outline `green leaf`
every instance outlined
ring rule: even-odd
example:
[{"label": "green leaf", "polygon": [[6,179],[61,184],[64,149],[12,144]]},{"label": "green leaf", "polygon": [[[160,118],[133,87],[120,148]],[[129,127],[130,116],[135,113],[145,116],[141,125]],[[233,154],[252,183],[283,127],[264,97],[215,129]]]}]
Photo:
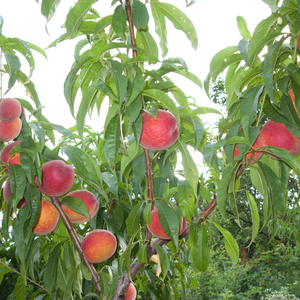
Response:
[{"label": "green leaf", "polygon": [[5,59],[8,67],[9,77],[8,87],[5,93],[5,94],[13,87],[15,83],[18,78],[16,72],[20,69],[21,65],[21,64],[18,57],[15,55],[11,53],[4,52]]},{"label": "green leaf", "polygon": [[198,46],[198,40],[196,30],[193,23],[191,21],[183,12],[173,5],[168,3],[154,2],[154,6],[159,7],[160,11],[172,22],[175,28],[184,32],[187,38],[191,41],[192,47],[196,50]]},{"label": "green leaf", "polygon": [[96,35],[100,33],[108,26],[112,23],[112,15],[108,15],[108,16],[103,17],[99,20],[95,26],[94,30],[93,35]]},{"label": "green leaf", "polygon": [[194,191],[187,180],[179,180],[177,184],[178,191],[177,195],[179,204],[179,208],[181,209],[183,215],[188,221],[192,220],[194,212],[195,207],[195,200]]},{"label": "green leaf", "polygon": [[105,128],[105,133],[104,135],[105,141],[103,149],[104,156],[108,164],[108,165],[112,166],[112,165],[115,161],[119,150],[120,140],[120,114],[116,114],[110,121],[106,129]]},{"label": "green leaf", "polygon": [[225,220],[227,219],[226,210],[226,200],[228,191],[228,187],[229,183],[232,179],[233,170],[234,170],[232,163],[229,163],[225,168],[223,171],[222,176],[221,182],[219,184],[217,194],[217,201],[218,207],[222,216],[223,216]]},{"label": "green leaf", "polygon": [[239,31],[243,38],[244,39],[247,41],[248,40],[251,38],[251,34],[247,27],[246,21],[245,20],[242,16],[238,16],[237,19],[237,23]]},{"label": "green leaf", "polygon": [[178,110],[175,104],[171,98],[164,92],[160,90],[152,89],[148,89],[143,91],[143,95],[146,97],[150,97],[150,98],[154,99],[159,102],[171,112],[175,117],[177,121],[179,128],[180,126],[180,118]]},{"label": "green leaf", "polygon": [[8,169],[10,173],[10,182],[11,196],[9,200],[9,201],[13,201],[11,202],[14,209],[15,211],[19,201],[23,198],[26,185],[26,177],[24,172],[21,166],[16,164],[15,164],[8,166]]},{"label": "green leaf", "polygon": [[255,200],[251,194],[247,191],[246,191],[249,204],[251,212],[252,228],[252,237],[249,247],[251,244],[255,239],[258,233],[259,229],[259,215],[257,206]]},{"label": "green leaf", "polygon": [[207,270],[209,264],[210,258],[210,250],[208,246],[208,236],[207,229],[206,225],[202,224],[198,229],[197,236],[197,244],[193,244],[189,255],[189,259],[198,270],[204,272]]},{"label": "green leaf", "polygon": [[182,107],[188,110],[189,110],[189,103],[188,99],[182,90],[177,87],[173,87],[171,90],[172,93],[178,104]]},{"label": "green leaf", "polygon": [[176,213],[168,204],[161,200],[157,200],[156,199],[155,204],[158,210],[158,215],[159,221],[163,229],[173,242],[175,247],[178,248],[178,241],[179,227],[180,225],[178,217]]},{"label": "green leaf", "polygon": [[80,199],[75,197],[67,196],[66,196],[62,199],[61,203],[74,211],[80,214],[83,214],[89,221],[90,219],[90,218],[88,210],[85,203]]},{"label": "green leaf", "polygon": [[52,18],[56,11],[59,5],[61,0],[43,0],[41,6],[41,12],[44,17],[45,17],[47,22],[49,22],[51,18]]},{"label": "green leaf", "polygon": [[280,179],[277,176],[274,172],[267,164],[263,163],[260,161],[257,162],[267,182],[269,197],[272,207],[273,218],[275,218],[279,215],[280,215],[284,214],[285,210],[285,196],[283,192],[283,190]]},{"label": "green leaf", "polygon": [[145,202],[138,202],[132,209],[128,217],[125,222],[126,222],[127,228],[127,232],[128,236],[132,236],[133,235],[138,231],[140,227],[139,224],[141,215],[143,208]]},{"label": "green leaf", "polygon": [[[138,48],[144,49],[144,50],[148,57],[148,59],[150,62],[154,62],[158,61],[158,55],[159,57],[158,48],[156,42],[150,32],[145,30],[138,29],[137,31],[136,40],[136,44]],[[137,55],[140,56],[142,55]]]},{"label": "green leaf", "polygon": [[107,172],[103,172],[102,175],[103,180],[108,186],[110,191],[118,198],[119,198],[118,191],[118,186],[116,177],[111,173]]},{"label": "green leaf", "polygon": [[166,56],[168,52],[167,43],[167,32],[165,19],[164,15],[161,10],[157,5],[155,5],[154,1],[151,1],[150,3],[152,15],[154,20],[155,26],[155,31],[157,34],[159,38],[159,44],[162,51],[162,56],[164,57]]},{"label": "green leaf", "polygon": [[211,113],[218,114],[222,116],[223,116],[221,112],[218,110],[214,108],[210,107],[198,107],[198,108],[190,110],[186,113],[192,117],[194,117],[201,114],[206,114]]},{"label": "green leaf", "polygon": [[141,2],[137,0],[133,0],[131,6],[131,12],[132,20],[136,28],[140,28],[144,29],[148,26],[149,20],[149,16],[148,11],[145,5]]},{"label": "green leaf", "polygon": [[97,88],[96,88],[99,82],[98,79],[97,81],[92,83],[83,94],[82,97],[78,111],[76,119],[76,127],[79,135],[82,140],[83,140],[83,136],[85,120],[87,114],[92,105],[95,101],[99,95],[100,93]]},{"label": "green leaf", "polygon": [[162,271],[162,280],[164,280],[170,268],[170,264],[168,256],[165,249],[159,245],[155,243],[154,244],[155,248],[159,256],[160,263]]},{"label": "green leaf", "polygon": [[101,194],[107,199],[107,195],[104,192],[101,187],[101,180],[102,182],[101,173],[99,167],[96,162],[87,152],[82,150],[79,148],[71,146],[63,146],[61,149],[63,153],[65,153],[75,167],[76,170],[76,174],[88,182]]},{"label": "green leaf", "polygon": [[167,180],[164,178],[160,176],[158,177],[156,177],[153,179],[154,195],[155,198],[162,198],[167,185]]},{"label": "green leaf", "polygon": [[75,270],[76,266],[75,257],[74,259],[74,254],[71,244],[67,242],[68,243],[65,243],[63,254],[65,266],[67,270],[71,273],[73,273]]},{"label": "green leaf", "polygon": [[218,224],[212,221],[209,221],[212,223],[217,227],[224,237],[225,241],[225,248],[232,261],[234,265],[236,264],[239,258],[239,248],[237,243],[230,232],[222,227]]},{"label": "green leaf", "polygon": [[57,244],[54,248],[50,254],[48,259],[47,262],[44,273],[44,285],[49,294],[50,294],[55,284],[56,278],[56,272],[57,264],[61,249],[62,245],[62,241],[61,243]]},{"label": "green leaf", "polygon": [[184,142],[180,140],[177,140],[175,148],[176,147],[178,147],[181,153],[182,157],[182,162],[184,171],[184,175],[186,179],[189,183],[194,193],[194,197],[197,197],[197,191],[199,176],[198,170],[196,165],[193,159]]},{"label": "green leaf", "polygon": [[126,40],[125,34],[127,27],[127,15],[125,7],[125,4],[119,4],[121,5],[117,6],[112,17],[112,26],[117,35],[124,41]]},{"label": "green leaf", "polygon": [[99,0],[78,0],[78,1],[74,6],[68,13],[67,15],[65,24],[67,32],[69,39],[73,38],[82,22],[85,16],[86,15],[93,4]]}]

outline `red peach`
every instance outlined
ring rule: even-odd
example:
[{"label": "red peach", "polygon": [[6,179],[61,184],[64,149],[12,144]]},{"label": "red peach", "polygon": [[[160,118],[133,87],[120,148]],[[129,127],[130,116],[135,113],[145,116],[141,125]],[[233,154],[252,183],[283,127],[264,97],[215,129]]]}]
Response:
[{"label": "red peach", "polygon": [[[3,193],[4,201],[5,199],[6,203],[8,203],[8,199],[9,199],[11,195],[10,180],[9,178],[8,178],[3,189]],[[27,203],[26,199],[24,197],[18,202],[17,207],[19,209],[23,208]]]},{"label": "red peach", "polygon": [[60,160],[54,160],[47,162],[41,166],[42,174],[42,185],[36,178],[37,187],[41,193],[54,197],[58,197],[63,195],[67,193],[71,188],[74,182],[75,178],[75,173],[73,167]]},{"label": "red peach", "polygon": [[[170,238],[163,229],[160,223],[158,216],[158,211],[156,207],[151,211],[151,224],[149,225],[147,225],[148,230],[156,237],[162,239],[170,239]],[[180,223],[179,230],[179,236],[182,234],[186,227],[186,220],[182,215],[181,225]]]},{"label": "red peach", "polygon": [[4,98],[0,103],[0,120],[7,122],[11,122],[17,120],[19,117],[21,113],[22,109],[20,102],[13,98]]},{"label": "red peach", "polygon": [[40,214],[36,223],[32,229],[32,232],[37,235],[45,235],[49,233],[55,229],[59,220],[59,214],[57,210],[54,205],[50,202],[45,200],[41,200]]},{"label": "red peach", "polygon": [[[10,157],[10,152],[12,148],[16,145],[20,145],[21,143],[21,141],[18,141],[11,143],[3,148],[0,155],[0,161],[7,163],[10,165],[15,164],[21,164],[20,157],[20,153],[16,153],[11,156]],[[9,174],[9,172],[6,168],[5,172],[8,174]],[[5,167],[3,164],[2,167]]]},{"label": "red peach", "polygon": [[140,140],[139,142],[142,147],[151,150],[163,150],[169,147],[174,144],[178,137],[179,128],[176,119],[173,114],[167,111],[163,110],[158,110],[157,118],[155,118],[151,115],[145,112],[142,114],[143,120],[143,125]]},{"label": "red peach", "polygon": [[86,235],[82,241],[82,244],[81,244],[83,252],[87,260],[92,263],[99,263],[104,261],[108,259],[115,253],[117,246],[117,242],[116,238],[110,231],[99,229],[95,229]]},{"label": "red peach", "polygon": [[[71,192],[65,196],[75,197],[78,198],[84,202],[86,206],[91,220],[94,217],[98,210],[99,206],[99,204],[94,194],[88,191],[84,190],[78,190]],[[87,222],[89,220],[82,214],[78,213],[66,206],[62,204],[61,206],[63,210],[71,222],[74,223],[79,224]]]},{"label": "red peach", "polygon": [[0,141],[8,142],[14,139],[20,134],[22,127],[22,122],[20,118],[18,118],[18,119],[12,122],[7,122],[0,120]]},{"label": "red peach", "polygon": [[135,300],[136,298],[137,293],[136,290],[135,286],[131,283],[130,283],[127,290],[125,297],[125,299],[123,300]]},{"label": "red peach", "polygon": [[[257,138],[256,143],[256,148],[260,147],[264,148],[270,145],[276,147],[286,149],[290,154],[295,155],[299,152],[300,148],[300,139],[289,132],[285,125],[285,124],[274,122],[276,121],[268,120],[263,126]],[[277,158],[272,155],[272,157]]]}]

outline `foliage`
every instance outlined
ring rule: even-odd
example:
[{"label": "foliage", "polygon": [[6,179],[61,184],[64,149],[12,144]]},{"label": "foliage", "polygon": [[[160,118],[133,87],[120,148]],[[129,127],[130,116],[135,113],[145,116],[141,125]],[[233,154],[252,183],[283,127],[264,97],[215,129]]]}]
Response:
[{"label": "foliage", "polygon": [[[67,129],[52,123],[43,116],[43,108],[31,78],[34,68],[33,49],[46,57],[45,51],[29,42],[0,35],[0,45],[5,61],[1,72],[8,77],[7,91],[12,89],[17,80],[25,86],[32,100],[17,99],[33,117],[29,122],[22,113],[23,130],[18,138],[22,143],[12,151],[21,153],[21,165],[9,165],[9,174],[1,170],[1,187],[9,176],[11,182],[12,194],[7,203],[1,198],[2,223],[1,234],[2,249],[7,249],[0,271],[0,280],[17,280],[7,299],[123,299],[130,280],[134,281],[138,291],[138,297],[156,299],[179,298],[178,286],[182,287],[182,297],[186,297],[186,283],[197,291],[197,281],[188,275],[189,265],[200,271],[199,280],[204,280],[200,293],[232,297],[238,293],[245,297],[270,287],[260,286],[254,274],[262,274],[266,256],[276,255],[276,281],[279,268],[294,265],[298,262],[300,238],[297,224],[299,217],[298,197],[292,197],[289,180],[298,180],[300,172],[299,156],[293,156],[283,149],[267,146],[261,159],[253,164],[248,163],[245,156],[258,135],[261,122],[268,118],[285,124],[289,131],[299,137],[300,120],[287,92],[292,86],[299,108],[300,76],[297,60],[297,43],[300,29],[298,1],[284,1],[279,8],[270,2],[271,16],[259,23],[252,36],[243,18],[238,18],[238,27],[243,38],[239,44],[222,50],[213,57],[204,87],[208,95],[210,85],[226,70],[225,81],[227,115],[221,121],[216,139],[212,138],[204,126],[200,116],[207,113],[221,114],[218,110],[190,103],[188,97],[170,79],[173,73],[185,77],[202,89],[202,84],[196,75],[191,73],[183,58],[168,57],[167,30],[168,20],[187,37],[185,41],[195,49],[199,44],[194,24],[174,5],[156,0],[146,1],[112,1],[112,14],[100,18],[101,4],[94,0],[79,0],[70,9],[64,23],[65,33],[50,44],[49,49],[69,39],[76,40],[73,65],[64,83],[64,94],[72,116],[76,119],[76,126]],[[71,190],[85,189],[95,194],[99,202],[99,209],[95,217],[85,224],[68,226],[64,213],[60,211],[61,220],[55,230],[47,236],[35,236],[31,230],[39,216],[41,196],[36,187],[35,178],[41,179],[41,164],[56,159],[64,160],[74,168],[76,176]],[[139,146],[143,124],[141,113],[145,111],[155,117],[159,108],[170,111],[176,119],[180,131],[177,141],[165,151],[150,151]],[[92,265],[86,262],[79,243],[89,231],[100,228],[107,229],[118,238],[117,252],[107,261]],[[237,240],[248,246],[249,254],[254,258],[260,243],[260,237],[265,231],[270,241],[268,251],[259,251],[261,264],[239,265],[239,248]],[[150,213],[154,206],[158,207],[162,227],[170,235],[170,240],[153,239],[146,226],[151,220]],[[105,100],[109,103],[102,132],[95,132],[84,123],[86,118],[94,109],[103,114],[102,105]],[[48,23],[59,8],[60,1],[42,0],[41,12]],[[192,152],[202,153],[209,174],[200,174]],[[43,196],[59,208],[61,200],[72,208],[78,200]],[[183,215],[190,224],[179,238],[178,225]],[[22,71],[19,56],[24,56],[30,68],[29,75]],[[215,288],[211,283],[206,286],[207,273],[217,277]],[[283,255],[277,239],[283,240],[290,256]],[[24,194],[28,204],[18,211],[17,204]],[[228,275],[236,279],[229,289],[225,289]],[[155,25],[155,38],[149,28],[150,16]],[[233,159],[233,148],[236,143],[239,147],[239,155]],[[56,144],[55,137],[56,131],[63,136]],[[221,267],[227,271],[223,277],[218,276]],[[244,221],[246,230],[241,233],[240,228]],[[1,32],[6,33],[1,19]],[[186,1],[188,7],[196,1]],[[244,288],[253,283],[254,288]],[[274,271],[271,266],[267,273]]]}]

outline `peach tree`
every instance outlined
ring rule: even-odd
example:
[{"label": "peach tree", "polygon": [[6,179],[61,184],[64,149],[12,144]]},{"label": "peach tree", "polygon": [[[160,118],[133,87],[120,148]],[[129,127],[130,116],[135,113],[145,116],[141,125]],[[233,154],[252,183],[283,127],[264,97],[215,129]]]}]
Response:
[{"label": "peach tree", "polygon": [[[225,75],[226,101],[226,115],[219,120],[217,137],[212,138],[213,131],[204,126],[201,115],[208,113],[221,114],[215,109],[197,105],[172,81],[173,75],[186,78],[202,89],[202,83],[196,74],[191,73],[183,58],[168,56],[167,25],[185,33],[186,39],[177,43],[186,43],[195,49],[199,46],[196,29],[185,13],[172,4],[156,0],[114,1],[104,4],[94,0],[78,0],[69,11],[64,22],[65,33],[48,46],[58,48],[65,40],[73,39],[77,41],[74,51],[74,62],[62,86],[70,114],[76,121],[76,126],[67,128],[54,124],[43,115],[43,107],[31,78],[35,64],[32,52],[36,51],[47,57],[46,51],[28,41],[5,36],[4,20],[0,17],[0,45],[3,56],[1,75],[7,77],[7,87],[1,87],[0,118],[1,162],[1,209],[2,213],[1,244],[4,249],[14,249],[18,268],[12,268],[5,256],[0,258],[0,284],[10,272],[17,274],[15,285],[7,299],[151,299],[178,298],[178,277],[183,287],[197,287],[197,282],[184,272],[189,265],[204,272],[210,263],[210,231],[215,226],[224,238],[225,248],[234,265],[239,261],[239,247],[232,234],[219,224],[216,211],[227,221],[229,212],[235,216],[235,221],[238,225],[240,204],[235,197],[244,189],[239,184],[239,177],[245,172],[249,172],[253,186],[261,194],[263,201],[256,200],[248,190],[243,203],[249,208],[252,222],[252,235],[247,244],[254,243],[260,230],[267,229],[272,237],[285,234],[280,221],[287,208],[287,194],[288,174],[299,177],[299,144],[300,75],[298,64],[298,44],[300,25],[298,1],[286,0],[277,6],[278,1],[264,1],[271,7],[270,16],[258,24],[252,35],[249,31],[246,22],[241,16],[236,19],[242,38],[238,45],[223,49],[214,56],[210,64],[210,71],[204,83],[204,88],[208,95],[211,86],[220,74]],[[60,0],[41,0],[41,12],[48,23],[59,8]],[[84,124],[86,117],[95,109],[105,121],[103,130],[99,132]],[[24,85],[31,100],[16,97],[14,101],[4,95],[12,89],[17,81]],[[203,154],[205,169],[199,169],[193,153]],[[111,6],[111,14],[103,16],[98,13],[104,5]],[[23,73],[20,57],[29,64],[29,74]],[[12,120],[8,111],[19,109],[18,102],[22,108]],[[196,1],[186,1],[188,9]],[[109,103],[107,112],[103,106],[104,101]]]}]

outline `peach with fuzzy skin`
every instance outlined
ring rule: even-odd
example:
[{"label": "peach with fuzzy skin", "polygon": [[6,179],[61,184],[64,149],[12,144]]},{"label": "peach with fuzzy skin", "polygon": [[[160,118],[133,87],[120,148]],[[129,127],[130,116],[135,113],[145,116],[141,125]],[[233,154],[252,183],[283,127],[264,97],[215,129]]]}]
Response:
[{"label": "peach with fuzzy skin", "polygon": [[7,122],[11,122],[17,120],[19,117],[22,111],[22,108],[20,102],[13,98],[4,98],[0,103],[0,120]]},{"label": "peach with fuzzy skin", "polygon": [[[20,153],[16,153],[11,156],[10,157],[10,152],[12,148],[16,145],[20,145],[21,143],[21,141],[18,141],[11,143],[3,148],[0,155],[0,161],[7,163],[10,165],[15,164],[21,164],[20,157]],[[5,172],[8,174],[9,174],[9,172],[6,168]],[[4,165],[1,167],[5,167]]]},{"label": "peach with fuzzy skin", "polygon": [[[170,239],[170,238],[163,229],[160,223],[158,216],[158,211],[156,207],[151,211],[151,224],[148,224],[147,227],[150,232],[156,237],[162,239]],[[186,227],[186,223],[187,224],[185,219],[182,215],[181,225],[180,223],[179,230],[179,236],[182,234]]]},{"label": "peach with fuzzy skin", "polygon": [[20,134],[22,127],[22,122],[20,118],[18,118],[18,119],[12,122],[7,122],[0,120],[0,141],[8,142],[14,139]]},{"label": "peach with fuzzy skin", "polygon": [[42,174],[42,185],[36,178],[37,187],[41,193],[54,197],[59,197],[67,193],[71,188],[74,182],[75,178],[75,173],[73,167],[60,160],[53,160],[48,162],[47,162],[41,166]]},{"label": "peach with fuzzy skin", "polygon": [[[6,203],[8,203],[8,199],[9,199],[11,195],[10,180],[9,178],[8,178],[3,189],[3,193],[4,201],[5,199]],[[26,199],[24,197],[18,202],[17,207],[19,209],[23,208],[27,203]]]},{"label": "peach with fuzzy skin", "polygon": [[125,299],[123,300],[135,300],[136,298],[137,293],[136,290],[135,286],[131,283],[130,283],[127,290],[125,297]]},{"label": "peach with fuzzy skin", "polygon": [[82,244],[81,244],[83,252],[87,260],[91,263],[99,263],[104,261],[108,259],[115,253],[117,246],[117,242],[116,238],[110,231],[99,229],[95,229],[86,235],[82,241]]},{"label": "peach with fuzzy skin", "polygon": [[[94,217],[98,210],[99,206],[99,204],[94,194],[88,191],[84,190],[75,190],[77,191],[73,191],[66,195],[67,196],[74,197],[78,198],[84,202],[86,206],[91,220]],[[63,210],[69,219],[72,223],[79,224],[87,222],[89,220],[82,214],[78,213],[66,206],[62,204],[61,206]]]},{"label": "peach with fuzzy skin", "polygon": [[[286,149],[290,154],[295,155],[300,151],[300,139],[289,132],[285,125],[285,124],[274,122],[276,121],[268,120],[263,126],[257,138],[256,142],[256,146],[259,147],[264,148],[268,146],[272,146],[280,148]],[[273,155],[269,155],[275,158],[278,158]]]},{"label": "peach with fuzzy skin", "polygon": [[50,202],[45,200],[41,200],[40,214],[36,223],[32,229],[32,232],[37,235],[45,235],[53,231],[57,225],[57,224],[59,220],[59,214],[57,210],[54,205]]},{"label": "peach with fuzzy skin", "polygon": [[179,128],[178,127],[177,121],[173,114],[167,111],[163,110],[158,110],[157,118],[155,118],[151,115],[145,112],[142,114],[143,120],[143,125],[139,143],[144,148],[149,150],[153,150],[157,151],[166,149],[175,143],[178,137]]}]

